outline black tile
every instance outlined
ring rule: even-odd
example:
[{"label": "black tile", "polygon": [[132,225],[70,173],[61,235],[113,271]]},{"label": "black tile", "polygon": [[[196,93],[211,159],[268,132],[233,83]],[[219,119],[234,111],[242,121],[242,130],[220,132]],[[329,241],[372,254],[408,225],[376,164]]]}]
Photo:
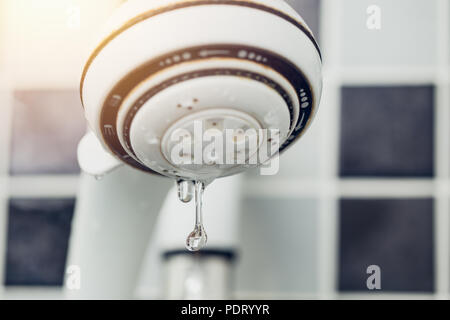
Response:
[{"label": "black tile", "polygon": [[74,90],[28,90],[15,92],[15,96],[13,120],[13,128],[10,172],[14,175],[27,174],[74,174],[79,172],[76,157],[77,144],[85,132],[86,126],[78,92]]},{"label": "black tile", "polygon": [[9,205],[9,217],[7,251],[5,285],[10,286],[62,286],[64,277],[67,251],[75,200],[71,199],[11,199]]},{"label": "black tile", "polygon": [[361,291],[368,292],[366,281],[369,276],[366,272],[369,265],[378,265],[381,269],[381,291],[402,292],[434,292],[434,266],[433,259],[434,255],[433,242],[433,201],[429,199],[359,200],[346,199],[341,201],[340,208],[339,291]]},{"label": "black tile", "polygon": [[321,0],[285,0],[290,5],[300,14],[307,24],[311,29],[315,37],[319,42],[320,12]]},{"label": "black tile", "polygon": [[342,177],[380,176],[389,177],[431,177],[434,173],[433,163],[434,159],[433,149],[434,86],[399,86],[397,87],[343,87],[342,93],[341,138],[340,173]]}]

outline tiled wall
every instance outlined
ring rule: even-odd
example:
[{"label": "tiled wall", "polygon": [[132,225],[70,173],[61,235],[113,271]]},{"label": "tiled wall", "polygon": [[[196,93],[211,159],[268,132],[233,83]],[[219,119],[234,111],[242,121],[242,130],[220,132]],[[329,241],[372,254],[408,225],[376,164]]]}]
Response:
[{"label": "tiled wall", "polygon": [[[67,252],[78,184],[79,169],[76,159],[77,144],[87,129],[79,97],[78,84],[83,61],[91,44],[93,30],[97,30],[120,0],[78,1],[65,0],[59,1],[0,0],[0,13],[2,17],[0,25],[0,175],[0,255],[0,272],[1,276],[0,297],[4,290],[6,299],[12,289],[23,288],[24,295],[31,298],[42,298],[40,288],[62,288]],[[72,15],[78,7],[80,14],[79,25]],[[33,294],[27,294],[27,289],[32,289]]]},{"label": "tiled wall", "polygon": [[[238,275],[238,297],[251,297],[253,292],[263,297],[334,298],[358,297],[385,298],[433,297],[449,298],[449,172],[449,129],[450,111],[449,86],[450,3],[446,1],[399,0],[347,0],[295,1],[291,4],[296,5],[308,21],[319,21],[320,42],[324,56],[324,93],[320,110],[311,129],[298,144],[281,157],[281,168],[278,176],[260,177],[255,172],[248,176],[247,185],[248,195],[244,205],[242,235],[244,242]],[[367,9],[371,4],[381,7],[381,30],[370,30],[366,27]],[[370,291],[367,287],[367,266],[378,265],[381,271],[381,290]]]},{"label": "tiled wall", "polygon": [[20,90],[14,92],[11,153],[10,162],[10,173],[15,176],[19,175],[66,174],[75,174],[80,173],[76,158],[76,147],[85,131],[85,121],[80,108],[79,93],[75,90],[36,90]]},{"label": "tiled wall", "polygon": [[[446,0],[288,0],[301,13],[319,39],[324,56],[324,92],[322,105],[310,131],[282,156],[279,175],[261,178],[255,172],[247,174],[242,217],[242,248],[237,271],[236,286],[238,297],[293,298],[311,298],[362,297],[374,293],[366,288],[367,265],[379,265],[382,272],[382,288],[380,297],[408,297],[412,294],[429,297],[450,298],[449,238],[450,100],[449,66],[450,60],[450,3]],[[10,21],[9,29],[1,30],[0,43],[1,122],[0,133],[0,227],[5,233],[0,243],[4,250],[3,284],[7,287],[61,286],[77,184],[78,169],[75,160],[76,145],[85,128],[76,85],[78,50],[86,47],[85,37],[101,20],[89,15],[79,31],[69,31],[72,49],[52,53],[46,60],[41,50],[37,61],[9,50],[32,52],[37,44],[24,36],[31,32]],[[377,32],[366,28],[367,6],[377,4],[382,10],[382,28]],[[57,49],[67,40],[58,33],[47,33],[42,29],[38,36],[46,45]],[[0,0],[1,4],[17,12],[23,0]],[[33,69],[33,62],[40,65],[56,65],[55,70]],[[51,56],[66,57],[52,64]],[[102,0],[105,8],[112,8],[111,2]],[[62,16],[67,7],[58,7]]]}]

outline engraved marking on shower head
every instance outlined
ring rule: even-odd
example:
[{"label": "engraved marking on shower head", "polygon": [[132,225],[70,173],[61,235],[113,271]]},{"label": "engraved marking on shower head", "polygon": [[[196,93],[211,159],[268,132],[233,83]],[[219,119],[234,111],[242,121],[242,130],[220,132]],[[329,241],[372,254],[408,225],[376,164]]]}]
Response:
[{"label": "engraved marking on shower head", "polygon": [[120,95],[117,94],[113,95],[110,99],[110,100],[108,104],[112,107],[119,107],[121,105],[122,101],[122,96]]},{"label": "engraved marking on shower head", "polygon": [[228,50],[205,50],[207,49],[203,50],[199,53],[199,56],[204,57],[214,56],[221,55],[229,55],[230,53],[230,51]]},{"label": "engraved marking on shower head", "polygon": [[106,125],[102,126],[104,127],[104,134],[110,136],[114,136],[116,133],[116,131],[113,125]]}]

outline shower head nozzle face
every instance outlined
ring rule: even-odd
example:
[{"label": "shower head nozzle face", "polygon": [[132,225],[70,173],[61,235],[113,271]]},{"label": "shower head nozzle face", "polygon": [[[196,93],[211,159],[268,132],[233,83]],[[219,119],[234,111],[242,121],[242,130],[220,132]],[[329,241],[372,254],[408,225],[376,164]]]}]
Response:
[{"label": "shower head nozzle face", "polygon": [[258,134],[261,128],[259,122],[248,114],[230,109],[208,109],[188,116],[173,124],[166,132],[161,142],[162,154],[174,169],[172,172],[178,176],[201,179],[207,181],[222,175],[237,166],[237,160],[241,157],[242,164],[248,163],[260,147],[261,141]]},{"label": "shower head nozzle face", "polygon": [[[87,118],[105,148],[125,163],[148,172],[155,172],[176,178],[193,179],[225,176],[237,173],[265,162],[266,158],[261,156],[270,144],[278,143],[276,151],[282,151],[299,137],[308,126],[318,106],[321,92],[321,62],[320,53],[311,33],[299,16],[282,1],[269,1],[205,0],[187,1],[175,0],[155,2],[132,0],[113,18],[119,25],[97,48],[87,63],[83,77],[81,91]],[[124,24],[123,19],[129,14],[133,18]],[[273,148],[264,154],[268,157],[273,155]],[[152,39],[152,45],[146,45],[148,39]]]},{"label": "shower head nozzle face", "polygon": [[[268,85],[242,77],[212,75],[178,83],[154,96],[141,106],[135,115],[130,115],[130,127],[126,126],[123,134],[126,138],[125,145],[129,146],[128,152],[135,155],[136,159],[151,169],[161,174],[191,179],[200,177],[211,178],[245,170],[243,160],[238,161],[238,156],[249,157],[246,150],[237,150],[236,137],[240,131],[246,139],[246,135],[266,135],[267,129],[279,130],[282,137],[287,138],[291,127],[290,113],[285,101],[278,92]],[[181,163],[180,158],[192,157],[188,163]],[[246,149],[255,153],[259,150],[259,144],[255,150]],[[215,166],[212,158],[218,157]],[[207,156],[207,148],[213,148]],[[174,153],[173,148],[180,151]],[[234,154],[239,152],[246,154]]]}]

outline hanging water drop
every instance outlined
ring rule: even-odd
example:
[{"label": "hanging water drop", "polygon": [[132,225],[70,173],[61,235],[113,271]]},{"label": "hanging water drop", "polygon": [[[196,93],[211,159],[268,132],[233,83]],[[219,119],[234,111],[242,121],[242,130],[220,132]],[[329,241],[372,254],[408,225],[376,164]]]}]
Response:
[{"label": "hanging water drop", "polygon": [[99,181],[103,180],[104,176],[105,175],[96,175],[94,176],[97,181]]},{"label": "hanging water drop", "polygon": [[179,200],[183,202],[184,203],[188,203],[193,199],[194,191],[194,181],[180,180],[177,183],[178,196]]},{"label": "hanging water drop", "polygon": [[190,251],[198,251],[202,249],[206,245],[207,241],[207,235],[203,225],[202,201],[205,185],[203,182],[195,181],[195,201],[196,207],[195,224],[194,229],[189,235],[186,241],[186,248]]}]

